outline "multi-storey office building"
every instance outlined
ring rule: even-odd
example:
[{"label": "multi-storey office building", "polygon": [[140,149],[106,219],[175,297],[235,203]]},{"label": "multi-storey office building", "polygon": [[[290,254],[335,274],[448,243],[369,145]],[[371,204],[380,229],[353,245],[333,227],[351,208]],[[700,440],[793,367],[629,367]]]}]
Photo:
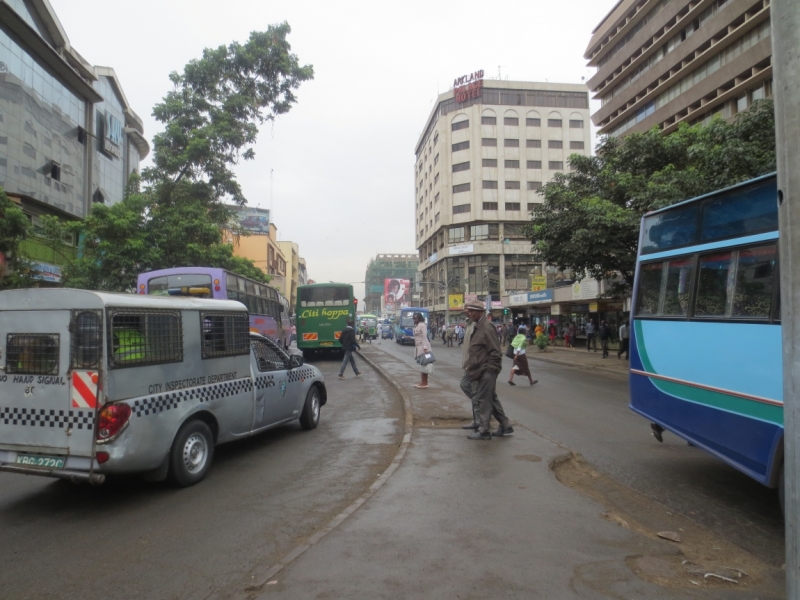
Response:
[{"label": "multi-storey office building", "polygon": [[22,243],[22,252],[33,261],[39,279],[45,282],[60,283],[60,266],[77,257],[77,239],[66,239],[55,245],[42,243],[35,235],[41,216],[52,215],[68,220],[85,218],[94,203],[114,203],[122,200],[130,174],[139,169],[139,162],[149,153],[149,146],[143,135],[143,123],[131,108],[112,68],[92,66],[72,47],[49,3],[24,0],[0,0],[0,185],[32,221],[34,236]]},{"label": "multi-storey office building", "polygon": [[673,132],[681,121],[692,124],[710,119],[715,113],[731,118],[757,100],[772,95],[772,74],[769,0],[620,0],[594,31],[585,55],[589,65],[598,69],[587,84],[603,105],[591,117],[601,133],[616,136],[631,132],[641,132],[658,125],[665,133]]},{"label": "multi-storey office building", "polygon": [[[586,85],[485,80],[473,85],[469,94],[456,89],[441,94],[427,121],[417,144],[414,172],[415,190],[415,227],[420,266],[419,280],[434,283],[422,285],[421,304],[440,318],[448,305],[454,308],[472,296],[489,301],[497,316],[502,314],[503,297],[532,290],[533,277],[542,277],[543,266],[532,259],[530,242],[524,235],[523,226],[530,221],[530,209],[542,199],[537,191],[557,173],[567,169],[570,154],[590,154],[590,139],[588,91]],[[552,290],[529,303],[528,316],[547,311],[552,295]]]},{"label": "multi-storey office building", "polygon": [[381,253],[370,259],[365,273],[365,310],[369,313],[381,315],[384,311],[383,297],[385,279],[409,279],[412,283],[416,280],[419,257],[415,254],[391,254]]}]

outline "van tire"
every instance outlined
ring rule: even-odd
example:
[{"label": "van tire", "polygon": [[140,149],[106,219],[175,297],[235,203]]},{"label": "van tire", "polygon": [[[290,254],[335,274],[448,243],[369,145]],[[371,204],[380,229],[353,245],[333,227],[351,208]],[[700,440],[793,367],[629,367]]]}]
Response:
[{"label": "van tire", "polygon": [[320,392],[316,385],[312,385],[308,392],[303,410],[299,420],[302,428],[306,430],[311,430],[317,427],[320,419],[321,405]]},{"label": "van tire", "polygon": [[175,438],[170,453],[169,479],[174,484],[181,487],[189,487],[201,481],[209,470],[214,455],[214,439],[211,431],[207,424],[199,420],[194,420],[186,423],[182,426]]}]

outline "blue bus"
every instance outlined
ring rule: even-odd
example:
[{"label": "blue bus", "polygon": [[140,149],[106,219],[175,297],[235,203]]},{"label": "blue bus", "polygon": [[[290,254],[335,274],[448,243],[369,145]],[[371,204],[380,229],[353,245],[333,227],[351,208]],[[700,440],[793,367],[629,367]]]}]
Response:
[{"label": "blue bus", "polygon": [[783,495],[783,386],[778,255],[777,181],[774,173],[649,213],[642,218],[632,306],[630,392],[630,408],[652,422],[658,438],[662,427],[715,456],[768,487],[778,487]]},{"label": "blue bus", "polygon": [[414,343],[413,332],[414,323],[413,322],[413,315],[418,312],[422,314],[426,325],[429,325],[428,313],[428,309],[417,307],[407,307],[401,309],[399,317],[395,320],[394,331],[396,344],[404,344],[407,342]]}]

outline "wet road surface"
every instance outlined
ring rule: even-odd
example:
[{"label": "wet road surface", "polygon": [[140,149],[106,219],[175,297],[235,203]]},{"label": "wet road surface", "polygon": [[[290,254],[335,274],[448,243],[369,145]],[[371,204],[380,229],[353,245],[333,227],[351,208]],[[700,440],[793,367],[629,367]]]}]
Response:
[{"label": "wet road surface", "polygon": [[[684,441],[665,432],[663,444],[659,444],[650,433],[648,422],[628,409],[627,377],[530,360],[532,375],[540,381],[532,387],[518,376],[514,387],[507,384],[511,361],[503,358],[504,371],[498,378],[498,392],[509,417],[583,455],[589,463],[618,481],[703,525],[778,569],[784,562],[784,525],[775,490],[768,489],[703,451],[687,445]],[[437,359],[433,378],[457,388],[461,373],[461,348],[447,348],[439,341],[431,345]],[[379,348],[407,362],[413,361],[413,345],[402,346],[384,339]]]},{"label": "wet road surface", "polygon": [[283,426],[253,438],[217,447],[211,471],[203,482],[188,489],[176,489],[165,483],[147,483],[135,478],[118,479],[96,488],[43,478],[0,473],[0,598],[33,598],[226,598],[246,588],[254,574],[326,524],[371,484],[393,458],[402,437],[403,409],[399,397],[372,369],[364,368],[364,377],[337,381],[338,361],[313,361],[323,372],[328,390],[328,402],[322,409],[319,427],[305,432],[296,424]]}]

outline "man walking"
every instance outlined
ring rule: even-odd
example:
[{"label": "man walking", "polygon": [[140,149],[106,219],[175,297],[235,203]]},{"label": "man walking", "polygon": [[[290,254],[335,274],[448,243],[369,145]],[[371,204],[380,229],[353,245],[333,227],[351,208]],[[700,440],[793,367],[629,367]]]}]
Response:
[{"label": "man walking", "polygon": [[351,364],[356,377],[360,377],[362,373],[358,369],[353,354],[356,349],[360,350],[360,346],[357,341],[355,331],[353,327],[354,322],[348,319],[346,328],[341,332],[339,340],[344,351],[344,358],[338,376],[339,379],[345,379],[344,374],[348,362]]},{"label": "man walking", "polygon": [[620,359],[623,352],[625,353],[626,360],[629,360],[629,321],[625,321],[619,328],[620,346],[618,353],[618,359]]},{"label": "man walking", "polygon": [[594,347],[594,351],[597,352],[596,331],[594,322],[591,318],[586,326],[587,344],[587,351],[589,351],[592,344]]},{"label": "man walking", "polygon": [[[467,429],[475,429],[474,433],[467,436],[470,440],[490,440],[492,436],[501,436],[513,434],[513,430],[496,393],[496,380],[502,366],[502,354],[496,330],[486,316],[485,304],[476,300],[471,300],[464,307],[470,322],[465,337],[465,341],[462,351],[462,363],[465,373],[461,381],[461,389],[472,400],[474,420],[472,424],[463,426]],[[490,420],[493,415],[500,426],[493,433],[490,429]]]},{"label": "man walking", "polygon": [[602,321],[599,331],[599,335],[601,343],[602,355],[602,359],[608,358],[609,352],[609,345],[611,334],[611,330],[609,326],[606,321]]}]

